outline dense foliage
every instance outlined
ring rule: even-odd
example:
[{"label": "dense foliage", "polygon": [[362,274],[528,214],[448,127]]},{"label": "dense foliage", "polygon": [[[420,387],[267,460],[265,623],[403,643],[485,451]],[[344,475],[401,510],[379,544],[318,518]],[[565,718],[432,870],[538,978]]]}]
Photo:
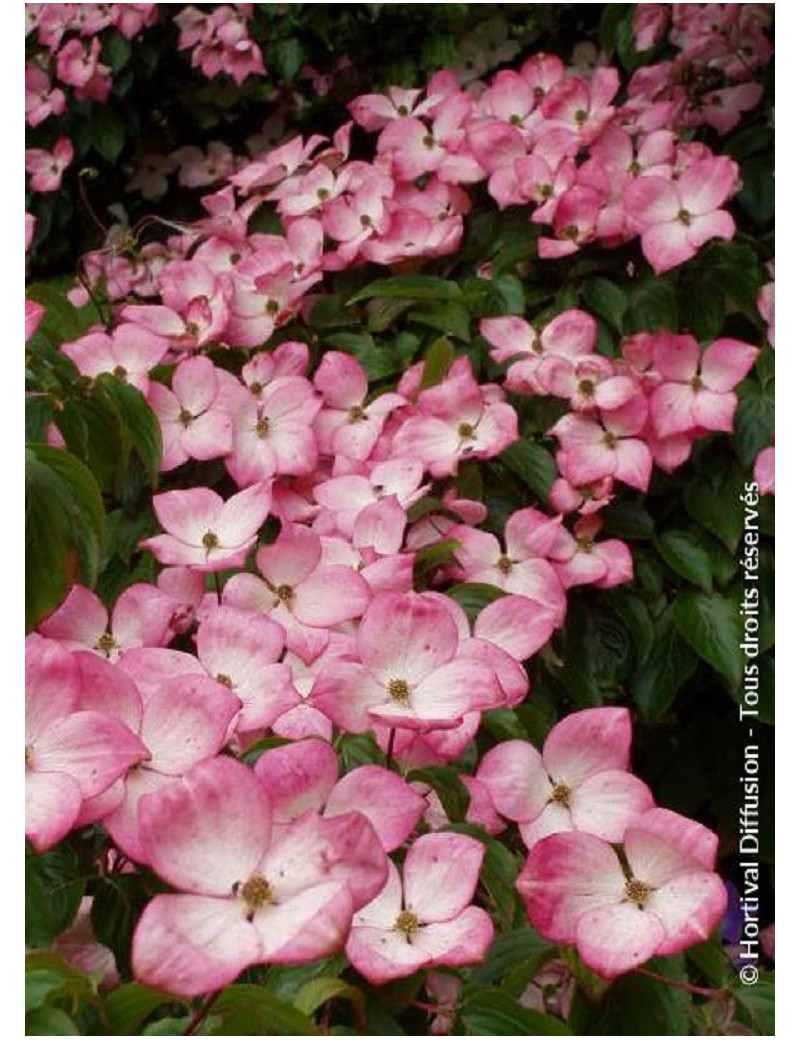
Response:
[{"label": "dense foliage", "polygon": [[27,1024],[28,1034],[772,1035],[774,957],[772,758],[774,714],[774,317],[772,5],[283,5],[27,4],[26,550]]}]

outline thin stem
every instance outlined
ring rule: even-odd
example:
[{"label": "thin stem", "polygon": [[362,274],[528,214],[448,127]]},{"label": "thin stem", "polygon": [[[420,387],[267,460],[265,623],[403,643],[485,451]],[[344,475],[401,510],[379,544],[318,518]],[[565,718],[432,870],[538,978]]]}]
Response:
[{"label": "thin stem", "polygon": [[726,999],[729,995],[728,990],[723,988],[719,989],[714,989],[697,986],[644,968],[637,968],[636,973],[661,983],[708,999],[717,1000]]},{"label": "thin stem", "polygon": [[195,1035],[197,1030],[208,1015],[214,1003],[220,995],[221,991],[218,991],[211,994],[205,1001],[198,1011],[194,1013],[182,1035]]},{"label": "thin stem", "polygon": [[390,729],[385,762],[386,769],[391,768],[393,761],[393,754],[396,731],[394,727],[390,728]]},{"label": "thin stem", "polygon": [[107,317],[103,312],[102,308],[92,289],[90,282],[83,270],[78,269],[78,278],[86,292],[90,300],[98,314],[102,323],[109,329],[111,324],[111,318],[110,313]]},{"label": "thin stem", "polygon": [[88,167],[80,171],[77,182],[79,196],[88,214],[93,222],[101,232],[104,240],[108,233],[108,230],[96,213],[89,199],[86,191],[85,182],[86,177],[94,178],[98,171],[91,171]]},{"label": "thin stem", "polygon": [[220,582],[218,572],[212,572],[216,593],[218,605],[222,605],[222,594]]}]

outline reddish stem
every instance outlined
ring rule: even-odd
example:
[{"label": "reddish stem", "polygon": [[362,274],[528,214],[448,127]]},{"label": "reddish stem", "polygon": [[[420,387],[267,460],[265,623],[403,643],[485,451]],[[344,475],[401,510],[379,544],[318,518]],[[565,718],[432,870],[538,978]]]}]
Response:
[{"label": "reddish stem", "polygon": [[714,989],[697,986],[690,983],[679,980],[642,968],[637,968],[636,973],[653,980],[664,984],[708,999],[717,1000],[726,999],[729,995],[728,990],[723,988],[719,989]]}]

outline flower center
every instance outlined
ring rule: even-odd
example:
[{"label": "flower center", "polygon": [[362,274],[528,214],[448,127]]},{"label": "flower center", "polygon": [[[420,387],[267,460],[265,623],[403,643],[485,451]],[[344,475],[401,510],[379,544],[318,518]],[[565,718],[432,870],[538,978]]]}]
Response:
[{"label": "flower center", "polygon": [[26,745],[25,750],[25,762],[26,768],[31,765],[33,757],[33,749],[32,745]]},{"label": "flower center", "polygon": [[273,903],[273,892],[271,884],[261,874],[253,874],[244,884],[237,882],[233,885],[233,893],[241,899],[247,907],[247,920],[252,921],[257,911]]},{"label": "flower center", "polygon": [[347,414],[349,423],[366,420],[367,416],[363,408],[359,403],[350,407]]},{"label": "flower center", "polygon": [[589,379],[582,379],[578,385],[578,389],[582,396],[589,398],[593,398],[595,385],[593,381]]},{"label": "flower center", "polygon": [[293,597],[293,588],[285,584],[275,588],[275,595],[279,602],[288,603]]},{"label": "flower center", "polygon": [[458,425],[458,437],[463,440],[474,439],[475,434],[475,430],[474,426],[465,422]]},{"label": "flower center", "polygon": [[394,929],[409,938],[419,929],[420,925],[419,919],[412,911],[404,910],[397,916]]},{"label": "flower center", "polygon": [[318,199],[322,202],[326,201],[330,196],[330,192],[324,188],[319,188],[317,191],[317,195]]},{"label": "flower center", "polygon": [[625,899],[635,904],[639,909],[643,909],[648,901],[652,888],[643,882],[635,878],[631,878],[626,882],[625,891]]},{"label": "flower center", "polygon": [[128,374],[126,369],[122,365],[117,365],[113,370],[112,374],[119,379],[124,381]]},{"label": "flower center", "polygon": [[218,682],[224,685],[229,689],[233,689],[233,682],[229,675],[222,673],[218,673],[215,677]]},{"label": "flower center", "polygon": [[262,383],[255,381],[250,384],[249,388],[251,393],[255,396],[259,396],[262,392],[264,388]]},{"label": "flower center", "polygon": [[575,241],[580,237],[580,230],[577,225],[571,224],[564,228],[559,237],[566,238]]},{"label": "flower center", "polygon": [[677,215],[677,219],[683,224],[688,226],[691,222],[692,216],[690,212],[685,208],[681,208]]},{"label": "flower center", "polygon": [[699,375],[695,375],[691,380],[691,384],[692,390],[696,393],[700,390],[704,388],[704,385],[702,379]]},{"label": "flower center", "polygon": [[618,438],[614,433],[610,431],[605,431],[603,438],[603,443],[609,448],[613,449],[617,446]]},{"label": "flower center", "polygon": [[391,678],[387,687],[389,695],[392,699],[401,703],[407,702],[410,696],[410,690],[406,680],[395,678]]},{"label": "flower center", "polygon": [[264,438],[268,432],[269,428],[269,419],[261,417],[263,418],[258,419],[254,427],[256,435],[260,438]]},{"label": "flower center", "polygon": [[503,574],[508,574],[511,570],[513,566],[513,561],[508,555],[504,554],[498,558],[496,565],[497,569]]},{"label": "flower center", "polygon": [[194,418],[191,412],[186,409],[182,409],[179,416],[179,420],[184,428],[188,428],[192,422]]},{"label": "flower center", "polygon": [[563,783],[558,783],[553,786],[551,797],[551,801],[564,806],[568,807],[570,802],[571,792],[570,787]]},{"label": "flower center", "polygon": [[106,630],[98,639],[93,648],[108,657],[112,651],[116,649],[117,645],[116,641],[111,633]]},{"label": "flower center", "polygon": [[265,311],[268,315],[273,316],[279,312],[280,306],[278,302],[273,299],[269,299],[265,306]]},{"label": "flower center", "polygon": [[436,140],[434,136],[429,133],[423,137],[422,143],[425,147],[429,149],[433,149],[436,144]]},{"label": "flower center", "polygon": [[201,543],[208,553],[213,549],[219,547],[219,539],[215,532],[209,530],[202,536]]}]

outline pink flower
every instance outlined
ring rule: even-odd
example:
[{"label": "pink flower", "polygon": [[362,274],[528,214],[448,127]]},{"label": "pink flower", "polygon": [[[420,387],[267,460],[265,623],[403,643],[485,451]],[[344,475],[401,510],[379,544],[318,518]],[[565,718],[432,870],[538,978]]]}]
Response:
[{"label": "pink flower", "polygon": [[26,732],[25,736],[26,834],[38,852],[48,849],[68,833],[77,820],[83,801],[105,790],[130,767],[147,755],[146,749],[135,735],[119,721],[94,710],[80,710],[82,687],[81,678],[75,658],[55,643],[33,635],[26,642]]},{"label": "pink flower", "polygon": [[47,73],[37,66],[29,63],[25,68],[25,106],[26,122],[32,127],[38,126],[52,115],[60,115],[64,110],[66,104],[64,94],[60,89],[51,87],[51,83]]},{"label": "pink flower", "polygon": [[485,849],[481,843],[470,837],[454,834],[429,834],[417,839],[406,856],[402,878],[393,863],[389,862],[389,876],[385,886],[376,899],[356,914],[346,948],[346,954],[356,969],[375,986],[435,965],[458,967],[483,960],[493,937],[493,927],[487,911],[470,904],[474,894]]},{"label": "pink flower", "polygon": [[161,425],[163,449],[160,468],[162,472],[173,469],[190,459],[207,460],[218,458],[230,452],[233,442],[232,421],[221,403],[223,382],[211,360],[206,357],[193,357],[179,364],[173,374],[171,390],[160,383],[152,382],[147,398]]},{"label": "pink flower", "polygon": [[59,608],[39,625],[39,632],[49,639],[57,640],[70,649],[88,649],[113,661],[127,649],[144,646],[159,647],[170,641],[173,634],[170,623],[175,607],[174,601],[154,586],[146,583],[136,583],[125,590],[119,597],[110,616],[99,597],[92,591],[80,585],[74,585]]},{"label": "pink flower", "polygon": [[385,592],[375,596],[364,614],[357,636],[360,661],[334,663],[318,678],[311,695],[312,702],[338,725],[350,732],[364,732],[376,724],[412,729],[453,728],[470,712],[498,705],[503,699],[494,675],[487,665],[471,659],[458,657],[459,633],[447,609],[422,595]]},{"label": "pink flower", "polygon": [[316,418],[315,429],[321,451],[331,455],[341,455],[358,460],[368,459],[383,429],[387,416],[395,409],[407,403],[401,395],[394,393],[382,393],[367,403],[368,382],[362,366],[349,355],[335,351],[329,351],[324,354],[313,380],[315,388],[322,394],[325,406]]},{"label": "pink flower", "polygon": [[549,834],[572,830],[590,833],[611,842],[620,841],[629,825],[653,805],[652,795],[646,785],[628,771],[631,739],[631,721],[628,709],[605,707],[576,712],[559,722],[548,735],[541,755],[532,745],[521,740],[512,740],[496,745],[482,759],[475,777],[487,786],[494,808],[502,815],[518,823],[523,840],[529,849]]},{"label": "pink flower", "polygon": [[152,537],[141,542],[141,547],[150,550],[162,564],[194,567],[202,571],[215,571],[242,565],[249,549],[254,545],[258,531],[269,514],[272,498],[270,483],[257,483],[225,501],[211,489],[203,488],[170,491],[154,497],[153,504],[158,519],[168,533]]},{"label": "pink flower", "polygon": [[25,169],[31,176],[31,187],[34,191],[43,192],[49,192],[59,190],[64,170],[72,162],[74,155],[74,149],[69,139],[63,136],[58,138],[53,148],[52,153],[42,149],[25,149]]},{"label": "pink flower", "polygon": [[652,454],[647,444],[638,436],[644,429],[648,415],[648,405],[643,396],[639,395],[618,409],[604,413],[601,423],[581,414],[568,413],[556,423],[551,432],[558,438],[560,449],[557,455],[559,469],[572,485],[589,485],[610,475],[644,492],[649,486],[652,469]]},{"label": "pink flower", "polygon": [[653,347],[653,364],[664,380],[654,391],[650,399],[652,424],[657,436],[662,438],[698,430],[731,432],[737,404],[735,388],[746,376],[759,354],[758,348],[730,338],[721,338],[710,344],[701,355],[697,342],[691,335],[664,335],[657,337]]},{"label": "pink flower", "polygon": [[354,912],[375,896],[386,879],[386,858],[366,818],[350,813],[329,820],[307,813],[276,840],[273,835],[270,802],[263,785],[245,765],[228,758],[215,758],[194,767],[183,779],[141,800],[139,812],[140,838],[153,869],[179,891],[152,899],[138,923],[133,940],[133,966],[136,977],[146,984],[188,997],[220,989],[232,982],[246,966],[263,963],[302,963],[333,954],[345,941]]},{"label": "pink flower", "polygon": [[135,387],[147,396],[150,386],[149,373],[164,357],[168,344],[162,337],[136,325],[126,323],[116,327],[110,335],[105,332],[90,332],[74,341],[63,343],[61,349],[74,363],[82,375],[93,378],[103,373],[111,374]]},{"label": "pink flower", "polygon": [[592,834],[575,832],[549,835],[534,846],[516,883],[532,923],[545,939],[575,945],[585,965],[606,978],[612,978],[634,969],[654,956],[670,956],[708,938],[727,906],[727,894],[724,883],[714,870],[718,838],[702,826],[666,809],[652,808],[626,829],[623,846],[625,867],[616,848]]},{"label": "pink flower", "polygon": [[659,177],[651,176],[635,179],[624,188],[623,199],[626,212],[641,230],[643,252],[657,273],[668,270],[689,259],[709,240],[718,236],[729,241],[736,231],[732,216],[719,207],[734,193],[738,177],[738,166],[728,157],[715,157],[694,162],[675,182]]}]

